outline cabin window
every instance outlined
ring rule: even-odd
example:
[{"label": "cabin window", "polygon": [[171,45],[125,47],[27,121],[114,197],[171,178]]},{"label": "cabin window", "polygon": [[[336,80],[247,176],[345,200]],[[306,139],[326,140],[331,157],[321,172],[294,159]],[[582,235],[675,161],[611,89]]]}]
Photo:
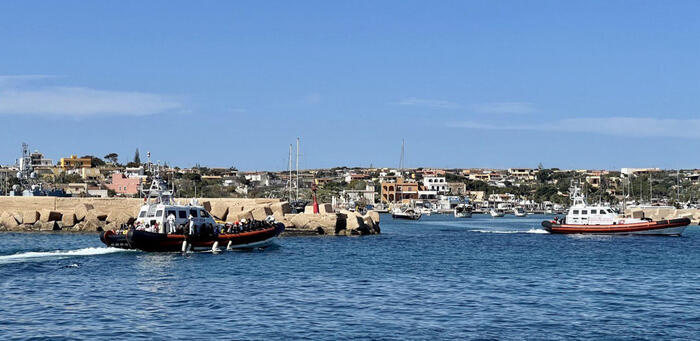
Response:
[{"label": "cabin window", "polygon": [[577,210],[573,210],[573,214],[576,215],[580,214],[579,213],[579,211]]},{"label": "cabin window", "polygon": [[205,217],[209,217],[209,214],[205,211],[207,210],[201,210],[200,213],[200,217],[207,218]]},{"label": "cabin window", "polygon": [[146,216],[147,211],[143,210],[145,211],[141,211],[139,215],[140,218],[142,218]]},{"label": "cabin window", "polygon": [[606,214],[605,210],[600,210],[600,212],[599,212],[601,215]]},{"label": "cabin window", "polygon": [[176,211],[172,210],[168,210],[167,213],[167,217],[169,217],[171,215],[176,216]]},{"label": "cabin window", "polygon": [[157,210],[156,213],[156,217],[162,217],[163,211],[164,210]]},{"label": "cabin window", "polygon": [[195,209],[190,209],[190,215],[193,215],[191,216],[195,218],[199,215],[197,215],[197,210]]},{"label": "cabin window", "polygon": [[597,214],[597,210],[591,210],[591,214]]},{"label": "cabin window", "polygon": [[187,212],[185,210],[181,210],[179,211],[178,212],[178,218],[183,219],[187,219]]},{"label": "cabin window", "polygon": [[586,215],[588,214],[588,211],[587,210],[583,210],[582,209],[581,214]]}]

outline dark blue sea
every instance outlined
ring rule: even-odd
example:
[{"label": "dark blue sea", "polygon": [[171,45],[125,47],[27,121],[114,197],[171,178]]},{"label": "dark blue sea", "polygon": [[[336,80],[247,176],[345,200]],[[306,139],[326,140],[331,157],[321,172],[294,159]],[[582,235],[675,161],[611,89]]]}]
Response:
[{"label": "dark blue sea", "polygon": [[282,237],[279,246],[265,250],[186,254],[156,254],[103,248],[96,235],[0,233],[0,339],[97,340],[137,339],[160,340],[283,340],[298,339],[321,340],[365,339],[381,340],[432,339],[549,340],[593,339],[645,340],[700,339],[700,229],[692,225],[682,237],[582,236],[548,235],[538,227],[543,216],[492,218],[483,214],[459,220],[447,215],[424,217],[419,221],[395,221],[383,214],[381,235],[360,237]]}]

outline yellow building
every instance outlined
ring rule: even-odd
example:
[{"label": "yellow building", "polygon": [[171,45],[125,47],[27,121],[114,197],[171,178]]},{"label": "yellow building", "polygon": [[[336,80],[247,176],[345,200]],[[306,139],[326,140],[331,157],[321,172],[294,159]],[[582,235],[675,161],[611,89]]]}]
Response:
[{"label": "yellow building", "polygon": [[91,168],[91,158],[78,158],[77,155],[71,155],[71,158],[61,158],[59,164],[61,168],[66,169],[89,168]]}]

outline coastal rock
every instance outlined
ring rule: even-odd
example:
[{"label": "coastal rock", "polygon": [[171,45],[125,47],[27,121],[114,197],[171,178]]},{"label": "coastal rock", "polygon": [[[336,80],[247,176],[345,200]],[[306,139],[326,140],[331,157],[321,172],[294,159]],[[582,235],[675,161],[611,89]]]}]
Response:
[{"label": "coastal rock", "polygon": [[374,211],[369,211],[368,213],[367,211],[367,216],[369,216],[372,220],[374,223],[374,225],[378,226],[380,221],[380,216],[378,212]]},{"label": "coastal rock", "polygon": [[90,204],[85,203],[81,203],[76,206],[74,210],[76,217],[77,221],[83,221],[86,217],[89,212],[93,210],[94,210],[94,206]]},{"label": "coastal rock", "polygon": [[227,217],[227,222],[232,223],[237,221],[241,221],[243,219],[249,220],[253,219],[252,211],[250,210],[245,210],[247,211],[239,212],[233,212],[229,211],[229,213]]},{"label": "coastal rock", "polygon": [[338,216],[335,214],[313,214],[299,213],[301,214],[292,215],[291,219],[291,223],[296,229],[314,230],[318,231],[320,227],[324,234],[336,234],[337,230]]},{"label": "coastal rock", "polygon": [[277,221],[286,220],[285,215],[291,213],[291,208],[288,202],[280,202],[278,203],[274,203],[270,205],[270,209],[272,210],[272,214],[275,218]]},{"label": "coastal rock", "polygon": [[229,207],[227,206],[223,203],[219,202],[215,203],[210,212],[211,215],[221,220],[222,220],[226,221],[228,212],[229,212]]},{"label": "coastal rock", "polygon": [[100,231],[102,227],[99,223],[94,221],[95,220],[88,220],[84,222],[82,222],[80,227],[80,231],[93,232]]},{"label": "coastal rock", "polygon": [[14,215],[7,212],[3,212],[0,216],[0,224],[4,226],[6,229],[11,230],[16,228],[20,225],[15,218]]},{"label": "coastal rock", "polygon": [[17,212],[7,212],[13,217],[14,217],[18,224],[23,224],[23,217],[21,213]]},{"label": "coastal rock", "polygon": [[344,215],[346,218],[346,223],[345,228],[351,230],[355,230],[360,229],[363,225],[364,227],[364,221],[359,213],[350,211],[348,210],[341,210],[340,213]]},{"label": "coastal rock", "polygon": [[35,210],[27,210],[22,213],[23,221],[24,224],[31,225],[35,223],[39,220],[40,216],[39,212]]},{"label": "coastal rock", "polygon": [[49,222],[40,222],[41,226],[37,227],[41,231],[57,231],[61,229],[61,228],[58,223],[60,222],[56,221],[51,221]]},{"label": "coastal rock", "polygon": [[61,221],[64,226],[72,226],[76,224],[77,220],[74,211],[64,211],[62,215],[62,217]]},{"label": "coastal rock", "polygon": [[261,221],[265,220],[268,216],[272,215],[273,213],[269,206],[260,206],[252,210],[253,219]]},{"label": "coastal rock", "polygon": [[60,221],[62,218],[62,214],[59,212],[51,210],[42,210],[40,213],[40,221],[44,223],[56,221]]},{"label": "coastal rock", "polygon": [[210,201],[204,201],[202,204],[203,208],[208,212],[211,212],[212,210],[212,205]]},{"label": "coastal rock", "polygon": [[110,212],[106,219],[106,221],[118,227],[126,224],[130,224],[134,222],[135,218],[125,212],[121,210],[115,210],[111,212]]},{"label": "coastal rock", "polygon": [[92,221],[96,223],[100,222],[101,221],[106,221],[108,217],[108,213],[98,212],[93,209],[94,210],[89,210],[84,219],[86,221]]}]

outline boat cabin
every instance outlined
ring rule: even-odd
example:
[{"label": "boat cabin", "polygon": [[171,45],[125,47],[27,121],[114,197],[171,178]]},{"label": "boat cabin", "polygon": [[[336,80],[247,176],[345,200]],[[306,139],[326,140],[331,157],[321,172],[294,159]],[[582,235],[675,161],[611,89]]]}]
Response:
[{"label": "boat cabin", "polygon": [[613,225],[629,223],[643,222],[645,220],[630,218],[623,218],[618,215],[618,213],[608,206],[598,205],[588,205],[586,202],[585,197],[577,186],[573,186],[570,189],[571,197],[573,204],[565,218],[565,223],[573,225]]},{"label": "boat cabin", "polygon": [[203,225],[210,224],[215,227],[216,223],[212,216],[201,206],[185,205],[147,204],[141,207],[136,222],[139,225],[148,226],[146,227],[154,226],[156,223],[160,226],[165,226],[169,215],[172,214],[176,217],[175,224],[178,225],[183,225],[188,223],[188,219],[191,214],[196,225]]}]

